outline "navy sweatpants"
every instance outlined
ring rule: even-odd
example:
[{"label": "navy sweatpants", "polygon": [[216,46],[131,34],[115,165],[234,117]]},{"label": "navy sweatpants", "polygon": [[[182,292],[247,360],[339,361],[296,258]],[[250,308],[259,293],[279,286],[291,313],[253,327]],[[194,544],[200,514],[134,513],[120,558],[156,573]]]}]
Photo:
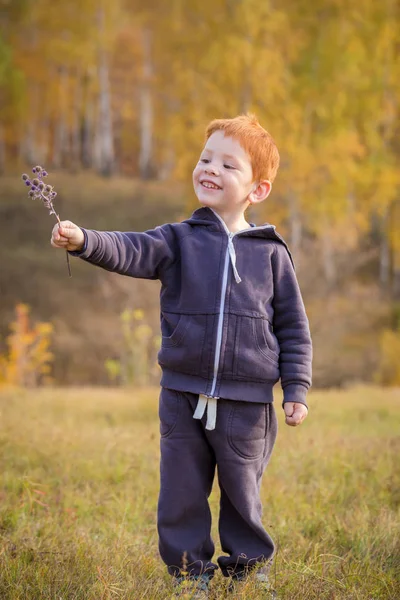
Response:
[{"label": "navy sweatpants", "polygon": [[259,495],[261,478],[269,460],[277,434],[277,421],[273,405],[232,400],[218,399],[216,426],[211,432],[205,428],[206,415],[200,420],[192,419],[198,399],[196,394],[161,388],[159,409],[161,438],[160,491],[158,505],[159,552],[171,575],[179,575],[184,554],[189,575],[197,575],[207,572],[211,577],[218,566],[212,560],[215,548],[210,534],[211,516],[208,500],[212,487],[216,465],[221,493],[219,523],[219,532],[222,550],[228,555],[218,557],[217,562],[224,576],[236,576],[259,561],[269,563],[274,551],[273,541],[262,525],[262,508]]}]

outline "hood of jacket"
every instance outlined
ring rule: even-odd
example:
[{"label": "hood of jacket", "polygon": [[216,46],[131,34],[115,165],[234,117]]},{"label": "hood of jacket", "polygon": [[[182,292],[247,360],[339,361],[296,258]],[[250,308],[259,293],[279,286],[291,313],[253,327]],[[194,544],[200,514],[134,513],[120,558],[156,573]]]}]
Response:
[{"label": "hood of jacket", "polygon": [[[204,226],[228,234],[229,230],[223,220],[213,208],[203,206],[203,207],[196,209],[189,218],[183,221],[193,227],[198,226]],[[277,241],[285,246],[293,266],[295,268],[294,260],[286,242],[280,234],[276,230],[276,226],[267,222],[258,226],[254,223],[250,223],[250,228],[237,232],[234,234],[247,235]]]}]

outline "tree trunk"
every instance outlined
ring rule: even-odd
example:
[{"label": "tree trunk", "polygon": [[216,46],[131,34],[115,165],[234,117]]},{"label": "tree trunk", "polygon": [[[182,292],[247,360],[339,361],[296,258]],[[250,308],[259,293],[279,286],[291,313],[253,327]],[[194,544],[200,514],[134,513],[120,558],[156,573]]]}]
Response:
[{"label": "tree trunk", "polygon": [[65,66],[61,65],[58,69],[59,79],[59,113],[57,116],[57,122],[55,128],[54,144],[53,151],[52,164],[54,168],[61,168],[63,165],[64,159],[69,153],[69,143],[66,119],[66,112],[67,108],[66,104],[66,100],[68,96],[68,72]]},{"label": "tree trunk", "polygon": [[179,102],[168,94],[165,99],[164,103],[165,107],[165,126],[163,134],[163,143],[161,161],[157,170],[157,178],[162,181],[168,180],[171,176],[173,172],[176,160],[176,154],[174,146],[173,133],[172,129],[173,125],[174,115],[179,112]]},{"label": "tree trunk", "polygon": [[49,111],[45,111],[45,115],[40,121],[39,131],[37,133],[36,152],[36,156],[35,161],[39,164],[46,164],[50,153],[51,126],[50,116],[48,112]]},{"label": "tree trunk", "polygon": [[299,263],[300,249],[302,237],[302,224],[298,207],[298,199],[296,193],[293,191],[289,191],[289,211],[290,233],[290,243],[293,253],[294,257],[296,257],[296,263],[298,269],[299,267]]},{"label": "tree trunk", "polygon": [[37,125],[36,116],[38,113],[38,85],[31,81],[28,87],[29,101],[28,99],[29,113],[33,116],[21,127],[20,150],[20,158],[22,162],[30,164],[37,163],[39,162],[38,155],[38,151],[36,139],[36,135]]},{"label": "tree trunk", "polygon": [[73,120],[71,134],[71,169],[76,172],[80,168],[81,145],[80,127],[81,119],[82,93],[82,80],[80,71],[77,69],[76,77],[74,95]]},{"label": "tree trunk", "polygon": [[[103,176],[112,176],[114,169],[115,157],[113,135],[112,113],[110,93],[108,57],[102,41],[100,41],[98,52],[98,71],[100,92],[94,146],[94,164],[97,172]],[[97,14],[100,32],[104,32],[104,9],[100,8]]]},{"label": "tree trunk", "polygon": [[84,168],[91,168],[92,164],[92,146],[93,124],[93,116],[94,106],[91,93],[91,86],[90,84],[92,77],[89,67],[84,77],[84,88],[85,92],[84,105],[84,113],[82,116],[82,120],[80,128],[81,144],[81,163]]},{"label": "tree trunk", "polygon": [[382,218],[381,223],[380,253],[379,258],[379,279],[380,285],[383,290],[387,290],[389,284],[390,278],[390,244],[388,234],[388,210],[386,210]]},{"label": "tree trunk", "polygon": [[253,92],[251,79],[254,43],[253,36],[247,33],[243,35],[246,42],[246,50],[243,59],[244,61],[242,79],[242,85],[239,94],[240,94],[239,111],[241,113],[247,113],[251,107],[253,95]]},{"label": "tree trunk", "polygon": [[145,27],[142,32],[143,69],[143,73],[140,91],[140,102],[139,115],[140,137],[139,168],[140,176],[143,179],[150,179],[153,174],[153,105],[151,81],[153,73],[153,68],[151,56],[152,37],[152,33],[148,27]]},{"label": "tree trunk", "polygon": [[0,123],[0,174],[3,175],[5,171],[5,129],[2,123]]},{"label": "tree trunk", "polygon": [[389,215],[389,224],[390,232],[388,232],[388,236],[390,236],[391,242],[391,291],[393,300],[396,302],[400,302],[400,242],[399,238],[400,224],[400,199],[392,203]]},{"label": "tree trunk", "polygon": [[336,278],[336,268],[334,258],[332,243],[329,230],[329,224],[327,219],[325,219],[325,223],[323,229],[322,236],[321,234],[322,252],[323,267],[326,283],[331,287],[335,284]]}]

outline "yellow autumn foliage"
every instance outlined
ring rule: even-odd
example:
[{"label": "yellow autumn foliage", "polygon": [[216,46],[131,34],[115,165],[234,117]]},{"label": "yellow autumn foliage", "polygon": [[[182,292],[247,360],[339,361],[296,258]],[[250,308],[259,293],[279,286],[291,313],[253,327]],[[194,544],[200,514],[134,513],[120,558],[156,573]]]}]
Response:
[{"label": "yellow autumn foliage", "polygon": [[379,364],[377,372],[375,376],[377,383],[387,386],[400,386],[400,363],[399,359],[400,353],[400,331],[395,331],[387,329],[382,332],[380,339],[380,343]]},{"label": "yellow autumn foliage", "polygon": [[50,346],[53,327],[51,323],[45,322],[31,324],[29,316],[30,307],[20,302],[15,308],[15,319],[10,325],[11,334],[6,338],[7,350],[0,355],[0,387],[34,387],[50,382],[51,365],[54,358],[53,354],[50,350]]}]

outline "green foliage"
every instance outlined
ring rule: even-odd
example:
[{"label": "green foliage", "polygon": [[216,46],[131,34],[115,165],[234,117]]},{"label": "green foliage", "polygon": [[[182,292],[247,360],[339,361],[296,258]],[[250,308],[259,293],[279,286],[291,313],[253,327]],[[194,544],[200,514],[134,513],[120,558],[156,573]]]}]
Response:
[{"label": "green foliage", "polygon": [[132,310],[126,309],[121,313],[120,318],[122,334],[122,341],[119,360],[109,359],[105,360],[105,366],[109,377],[112,382],[118,381],[123,385],[137,385],[142,386],[149,385],[152,381],[157,366],[154,360],[154,350],[158,347],[160,340],[160,336],[153,335],[153,330],[145,321],[145,312],[141,309],[136,309]]},{"label": "green foliage", "polygon": [[119,360],[111,359],[107,359],[104,364],[109,378],[110,378],[111,382],[116,383],[118,379],[121,374],[121,365]]},{"label": "green foliage", "polygon": [[14,60],[14,55],[12,47],[0,33],[0,96],[2,100],[1,104],[0,119],[4,124],[8,118],[15,123],[21,115],[21,112],[25,104],[24,96],[26,91],[26,79],[24,71],[16,66]]},{"label": "green foliage", "polygon": [[10,47],[6,44],[5,40],[0,36],[0,86],[4,84],[6,80],[7,70],[9,69],[11,57],[11,51]]},{"label": "green foliage", "polygon": [[381,333],[379,340],[379,362],[378,367],[375,373],[375,381],[379,384],[387,386],[400,386],[400,380],[400,302],[394,302],[392,306],[391,317],[392,315],[392,329],[384,329]]},{"label": "green foliage", "polygon": [[380,337],[380,344],[379,363],[377,371],[375,375],[375,379],[377,383],[388,386],[400,386],[400,330],[395,331],[386,329],[382,333]]}]

